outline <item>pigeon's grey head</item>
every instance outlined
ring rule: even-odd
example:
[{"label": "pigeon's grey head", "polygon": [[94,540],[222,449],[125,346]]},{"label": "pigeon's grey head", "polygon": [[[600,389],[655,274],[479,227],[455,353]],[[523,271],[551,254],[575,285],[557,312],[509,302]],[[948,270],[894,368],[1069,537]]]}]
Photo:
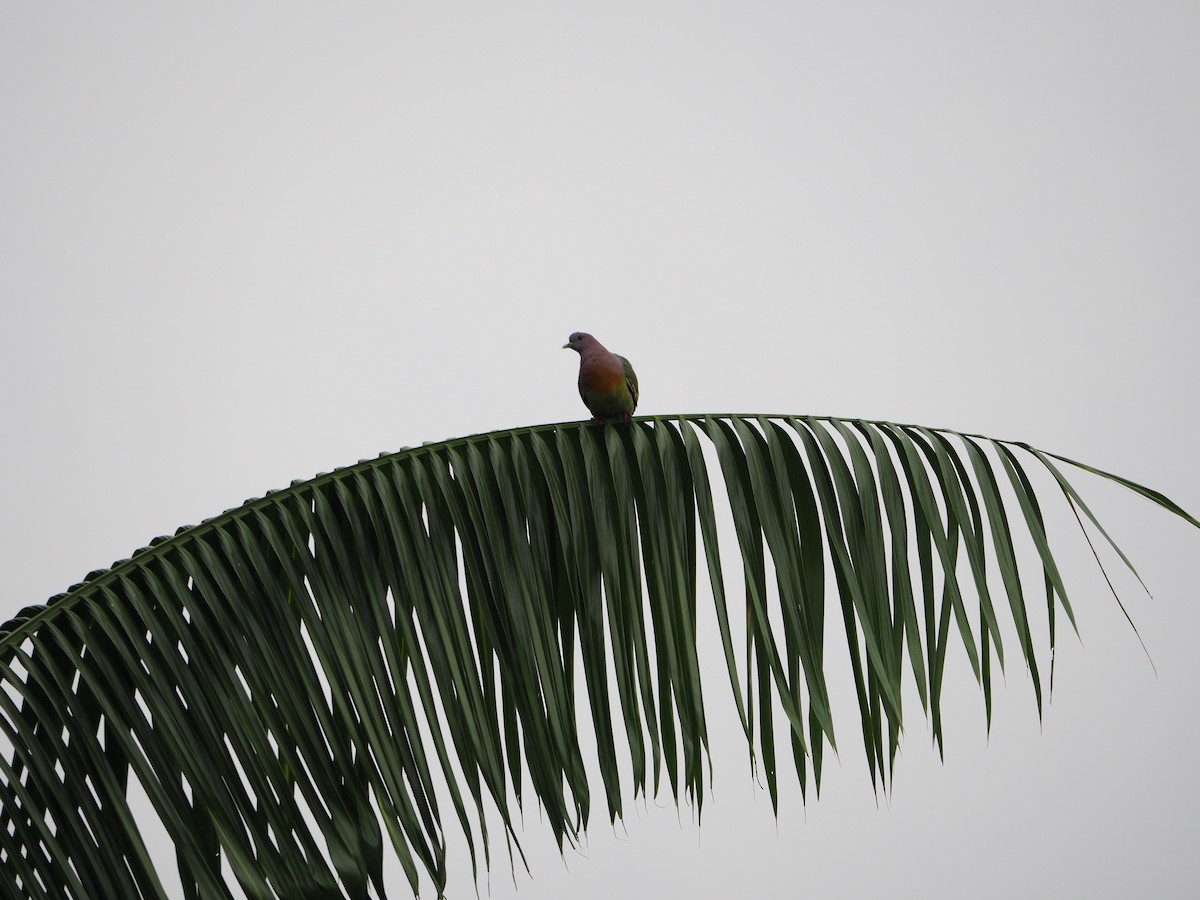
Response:
[{"label": "pigeon's grey head", "polygon": [[599,346],[599,342],[590,334],[582,332],[575,332],[570,335],[567,343],[563,345],[564,349],[572,349],[580,353],[593,347]]}]

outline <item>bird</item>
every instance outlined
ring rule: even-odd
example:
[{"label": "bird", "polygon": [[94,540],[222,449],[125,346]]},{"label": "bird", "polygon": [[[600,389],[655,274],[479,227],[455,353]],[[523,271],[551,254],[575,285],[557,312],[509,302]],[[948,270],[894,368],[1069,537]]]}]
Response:
[{"label": "bird", "polygon": [[584,332],[573,332],[562,349],[574,349],[580,356],[578,387],[581,398],[597,423],[617,421],[628,423],[638,403],[639,393],[637,377],[629,360],[608,350],[592,335]]}]

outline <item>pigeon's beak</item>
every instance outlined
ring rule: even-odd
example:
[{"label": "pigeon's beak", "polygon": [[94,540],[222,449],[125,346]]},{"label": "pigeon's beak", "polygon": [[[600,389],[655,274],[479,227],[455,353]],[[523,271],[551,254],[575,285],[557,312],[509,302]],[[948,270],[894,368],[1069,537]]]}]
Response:
[{"label": "pigeon's beak", "polygon": [[565,349],[569,349],[571,348],[571,344],[569,343],[565,343],[562,348]]}]

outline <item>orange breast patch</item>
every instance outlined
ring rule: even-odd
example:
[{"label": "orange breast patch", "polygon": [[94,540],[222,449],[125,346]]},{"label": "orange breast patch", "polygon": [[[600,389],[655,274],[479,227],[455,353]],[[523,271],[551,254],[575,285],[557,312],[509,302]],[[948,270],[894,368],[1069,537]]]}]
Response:
[{"label": "orange breast patch", "polygon": [[624,387],[625,377],[623,370],[610,369],[609,367],[592,367],[586,372],[581,372],[579,379],[580,388],[592,394],[607,394],[614,393]]}]

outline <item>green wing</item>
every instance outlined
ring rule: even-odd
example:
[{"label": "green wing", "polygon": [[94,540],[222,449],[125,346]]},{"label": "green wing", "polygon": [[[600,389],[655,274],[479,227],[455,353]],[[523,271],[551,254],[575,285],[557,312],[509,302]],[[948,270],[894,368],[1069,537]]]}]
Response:
[{"label": "green wing", "polygon": [[623,365],[627,386],[633,399],[634,408],[636,408],[639,398],[639,392],[637,376],[629,360],[622,356],[618,355]]}]

